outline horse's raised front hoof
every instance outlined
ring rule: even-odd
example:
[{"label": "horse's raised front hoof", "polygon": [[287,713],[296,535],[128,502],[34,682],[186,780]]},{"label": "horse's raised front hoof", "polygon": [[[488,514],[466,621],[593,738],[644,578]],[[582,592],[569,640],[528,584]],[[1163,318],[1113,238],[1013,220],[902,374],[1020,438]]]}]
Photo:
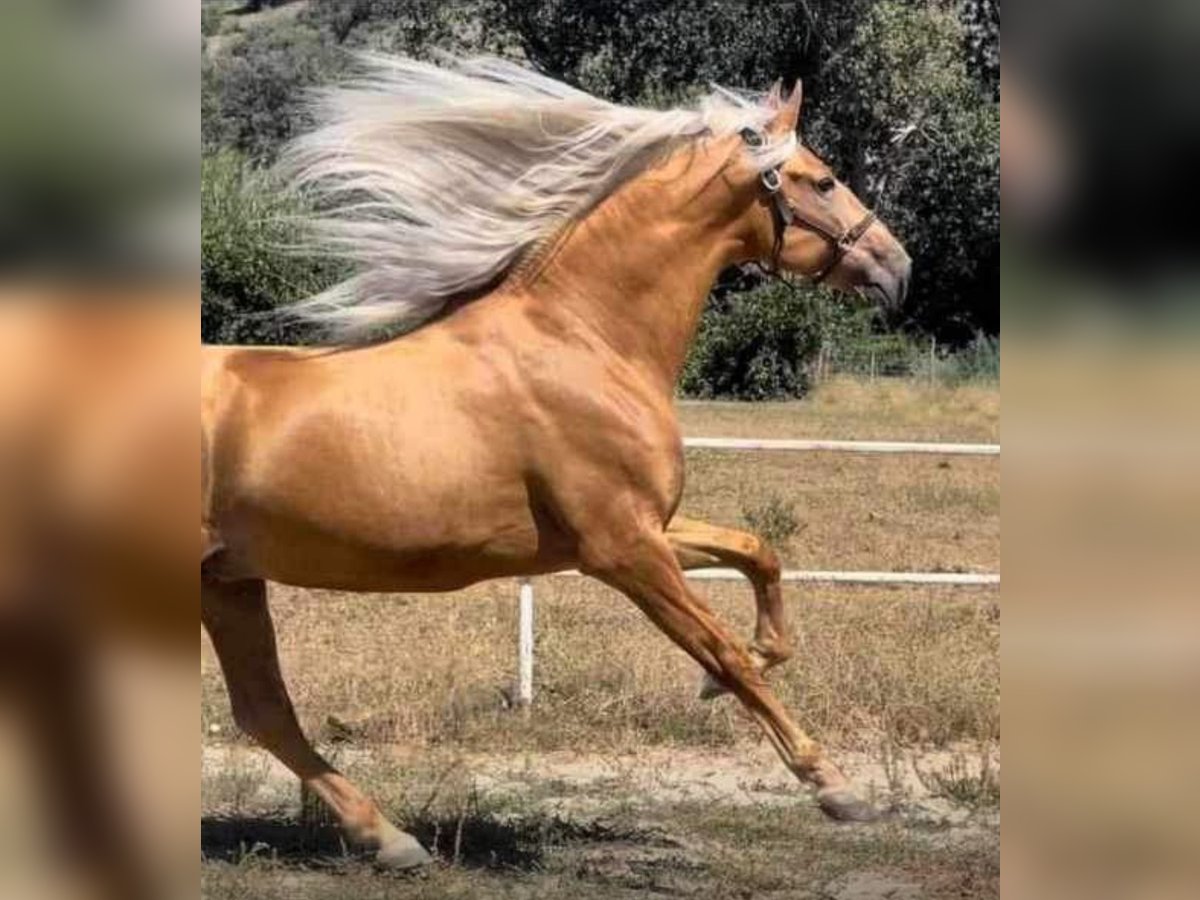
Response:
[{"label": "horse's raised front hoof", "polygon": [[818,791],[816,798],[819,807],[827,816],[836,821],[850,823],[868,823],[878,821],[881,817],[880,812],[871,804],[859,798],[852,792],[843,788],[836,788]]},{"label": "horse's raised front hoof", "polygon": [[405,832],[397,832],[378,851],[375,860],[377,865],[394,871],[410,870],[427,865],[432,862],[432,857],[415,838]]},{"label": "horse's raised front hoof", "polygon": [[718,681],[708,672],[703,672],[698,693],[698,699],[705,701],[711,700],[728,692],[728,689]]}]

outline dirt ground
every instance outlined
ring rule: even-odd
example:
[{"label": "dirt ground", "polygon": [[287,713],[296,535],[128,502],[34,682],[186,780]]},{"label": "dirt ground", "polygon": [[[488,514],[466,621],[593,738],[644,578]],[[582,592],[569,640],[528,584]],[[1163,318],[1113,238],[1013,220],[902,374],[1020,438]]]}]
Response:
[{"label": "dirt ground", "polygon": [[202,752],[204,888],[205,897],[386,898],[462,897],[619,898],[640,896],[816,898],[867,900],[998,896],[998,762],[994,749],[980,755],[971,748],[911,753],[887,760],[849,753],[840,760],[890,816],[871,826],[839,826],[825,820],[765,746],[749,745],[731,753],[663,749],[609,756],[568,752],[496,756],[439,752],[419,758],[403,747],[341,752],[338,763],[365,784],[377,783],[386,809],[436,851],[438,862],[424,873],[405,876],[376,872],[368,861],[348,850],[320,815],[306,814],[294,778],[261,751],[243,747],[207,747]]}]

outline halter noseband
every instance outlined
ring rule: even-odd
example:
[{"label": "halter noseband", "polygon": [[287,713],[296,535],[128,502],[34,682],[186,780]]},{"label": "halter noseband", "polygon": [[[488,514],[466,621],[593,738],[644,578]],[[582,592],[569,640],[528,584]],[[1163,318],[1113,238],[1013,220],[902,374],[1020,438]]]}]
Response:
[{"label": "halter noseband", "polygon": [[[770,207],[774,226],[774,239],[769,272],[775,273],[779,272],[779,261],[787,227],[797,224],[819,235],[829,243],[833,251],[832,256],[823,267],[809,276],[813,283],[821,283],[861,238],[876,220],[876,214],[870,210],[856,224],[838,233],[825,225],[803,215],[784,195],[779,165],[763,170],[760,176],[761,183],[771,199]],[[765,143],[763,136],[754,128],[746,128],[741,131],[741,138],[751,147],[762,147]]]}]

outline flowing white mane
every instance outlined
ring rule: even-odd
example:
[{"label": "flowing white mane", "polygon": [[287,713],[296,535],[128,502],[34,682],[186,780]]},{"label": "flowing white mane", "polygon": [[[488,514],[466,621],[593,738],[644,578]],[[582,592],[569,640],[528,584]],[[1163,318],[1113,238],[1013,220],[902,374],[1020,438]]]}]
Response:
[{"label": "flowing white mane", "polygon": [[[359,274],[292,308],[295,313],[326,328],[334,339],[355,341],[383,330],[408,331],[438,313],[448,301],[499,280],[531,246],[583,215],[603,197],[684,140],[763,127],[774,114],[767,104],[718,88],[693,107],[661,111],[615,105],[509,62],[493,58],[447,59],[437,66],[404,58],[363,55],[365,74],[359,80],[315,94],[318,128],[292,143],[281,161],[294,187],[305,194],[320,211],[302,223],[308,236],[301,250],[347,259],[357,264]],[[760,170],[777,165],[796,150],[793,134],[746,150]]]}]

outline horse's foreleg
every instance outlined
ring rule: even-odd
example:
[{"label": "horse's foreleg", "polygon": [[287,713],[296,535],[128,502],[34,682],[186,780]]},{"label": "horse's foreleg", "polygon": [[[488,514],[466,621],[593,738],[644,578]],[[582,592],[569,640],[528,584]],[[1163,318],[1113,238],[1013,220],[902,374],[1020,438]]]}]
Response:
[{"label": "horse's foreleg", "polygon": [[430,857],[413,837],[399,830],[384,817],[374,802],[318,755],[302,733],[280,671],[273,626],[267,604],[265,584],[259,580],[230,583],[205,582],[202,589],[202,620],[219,657],[237,725],[292,770],[335,814],[345,833],[353,842],[378,850],[378,861],[397,868],[407,868],[428,862]]},{"label": "horse's foreleg", "polygon": [[607,543],[603,542],[584,553],[583,570],[628,595],[657,626],[739,699],[767,736],[789,769],[803,781],[813,786],[822,811],[839,820],[867,821],[876,817],[873,807],[854,796],[847,779],[824,754],[819,745],[801,730],[766,683],[745,646],[725,626],[702,599],[692,593],[667,537],[662,532],[644,531],[634,536]]},{"label": "horse's foreleg", "polygon": [[[758,669],[763,671],[790,658],[792,651],[784,614],[781,592],[780,563],[771,547],[755,535],[677,516],[671,521],[666,534],[680,566],[685,570],[722,566],[731,567],[744,574],[754,588],[756,603],[756,620],[753,640],[748,649]],[[700,690],[700,699],[710,699],[727,691],[725,687],[706,672]]]}]

